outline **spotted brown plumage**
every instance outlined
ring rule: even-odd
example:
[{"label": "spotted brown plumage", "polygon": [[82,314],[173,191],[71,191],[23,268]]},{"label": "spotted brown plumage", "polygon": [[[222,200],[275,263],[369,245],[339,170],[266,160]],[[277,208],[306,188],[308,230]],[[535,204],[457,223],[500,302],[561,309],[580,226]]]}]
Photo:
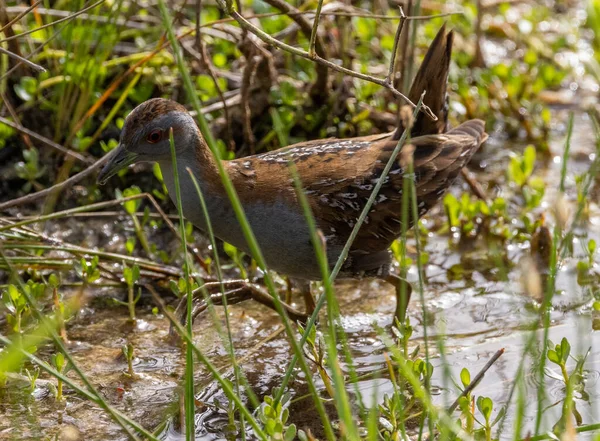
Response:
[{"label": "spotted brown plumage", "polygon": [[[223,162],[223,167],[231,179],[268,266],[272,269],[295,278],[313,280],[321,278],[305,217],[297,197],[289,165],[290,161],[294,163],[317,225],[323,236],[330,265],[334,265],[397,144],[399,130],[394,133],[347,139],[323,139],[304,142],[270,152]],[[429,49],[413,83],[410,94],[414,101],[427,89],[424,101],[439,118],[435,122],[420,113],[413,123],[409,140],[394,163],[352,246],[339,277],[375,276],[393,282],[398,289],[400,280],[389,273],[391,259],[388,247],[402,232],[401,218],[407,156],[413,160],[419,217],[436,204],[487,136],[483,121],[472,120],[448,131],[446,86],[453,35],[443,27]],[[207,226],[190,172],[197,181],[204,196],[214,235],[248,252],[249,247],[221,182],[217,165],[191,116],[178,104],[164,99],[153,99],[137,107],[126,120],[118,150],[98,179],[104,181],[126,165],[139,161],[156,161],[160,165],[165,183],[172,199],[176,195],[168,134],[173,129],[184,216],[205,231]],[[404,311],[399,300],[397,313],[402,319]]]},{"label": "spotted brown plumage", "polygon": [[[293,206],[298,204],[287,162],[293,161],[318,226],[327,241],[327,246],[335,251],[343,247],[397,144],[395,140],[378,136],[343,140],[326,140],[303,143],[273,152],[227,162],[227,167],[242,201],[250,199],[267,203],[281,198]],[[437,203],[479,146],[487,137],[484,131],[484,121],[472,120],[442,135],[426,135],[412,139],[402,150],[414,149],[414,169],[419,217]],[[384,252],[401,233],[402,194],[404,183],[404,170],[398,159],[390,170],[372,207],[350,250],[350,258]],[[373,270],[368,259],[360,259],[364,267],[357,263],[345,267],[345,275],[349,277],[360,275],[364,270]]]}]

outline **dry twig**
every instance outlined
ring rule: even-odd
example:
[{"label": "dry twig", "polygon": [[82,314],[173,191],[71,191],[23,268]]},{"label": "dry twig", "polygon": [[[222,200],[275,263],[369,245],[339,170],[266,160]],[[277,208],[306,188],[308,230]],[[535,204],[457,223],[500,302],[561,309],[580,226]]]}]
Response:
[{"label": "dry twig", "polygon": [[[312,54],[301,49],[291,46],[276,39],[251,23],[244,17],[236,11],[231,8],[231,4],[226,5],[220,0],[218,3],[225,12],[237,21],[242,28],[252,33],[265,42],[287,52],[313,61],[325,65],[331,69],[359,79],[365,80],[379,85],[391,91],[394,95],[403,99],[413,108],[416,108],[416,104],[398,90],[384,78],[383,79],[351,70],[338,65],[321,57],[315,53]],[[423,105],[421,110],[433,120],[438,119],[428,106]]]},{"label": "dry twig", "polygon": [[451,414],[455,410],[459,403],[460,398],[464,397],[472,391],[479,383],[483,378],[485,374],[490,368],[498,359],[505,351],[504,347],[496,352],[488,362],[482,369],[474,378],[470,383],[462,392],[452,405],[448,409],[448,414]]}]

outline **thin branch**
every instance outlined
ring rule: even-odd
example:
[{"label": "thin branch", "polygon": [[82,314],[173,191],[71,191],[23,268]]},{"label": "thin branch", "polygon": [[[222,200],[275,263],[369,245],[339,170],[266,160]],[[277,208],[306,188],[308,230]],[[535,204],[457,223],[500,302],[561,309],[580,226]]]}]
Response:
[{"label": "thin branch", "polygon": [[390,63],[389,65],[388,74],[385,81],[389,84],[393,84],[392,82],[392,78],[394,71],[395,64],[397,52],[398,47],[402,30],[406,21],[406,17],[401,6],[400,5],[399,10],[401,19],[397,28],[394,40],[391,57]]},{"label": "thin branch", "polygon": [[99,1],[73,14],[69,15],[69,16],[41,26],[37,28],[29,30],[17,35],[0,40],[0,43],[2,43],[18,38],[28,35],[41,30],[55,25],[65,21],[71,20],[84,13],[102,4],[106,0],[99,0]]},{"label": "thin branch", "polygon": [[317,55],[315,49],[317,35],[318,31],[318,28],[323,1],[324,0],[318,0],[317,8],[316,8],[314,20],[311,34],[310,39],[309,50],[308,52],[310,57],[313,58]]},{"label": "thin branch", "polygon": [[505,348],[500,348],[482,369],[469,384],[463,391],[455,401],[448,409],[447,413],[450,414],[455,410],[459,403],[460,399],[470,393],[479,383],[483,378],[485,374],[490,368],[498,359],[505,352]]},{"label": "thin branch", "polygon": [[[40,4],[42,0],[39,0],[35,2],[35,3],[28,7],[17,15],[16,17],[11,20],[5,25],[0,28],[0,33],[1,33],[6,29],[19,20]],[[8,13],[8,8],[6,8],[6,12]]]},{"label": "thin branch", "polygon": [[3,117],[0,117],[0,123],[4,124],[34,139],[35,139],[64,154],[72,157],[87,164],[93,164],[95,161],[91,158],[80,154],[58,144],[49,139],[38,134],[28,129],[21,125],[7,119]]},{"label": "thin branch", "polygon": [[487,203],[487,197],[484,190],[480,184],[476,179],[473,174],[471,174],[467,168],[463,167],[461,170],[461,174],[463,178],[475,196],[481,200]]},{"label": "thin branch", "polygon": [[[377,14],[373,14],[366,12],[355,12],[333,11],[326,12],[321,12],[321,16],[337,16],[350,18],[355,17],[382,20],[400,20],[402,17]],[[256,14],[245,16],[246,19],[267,18],[277,16],[286,15],[292,18],[295,16],[315,15],[315,11],[296,11],[298,12],[283,13],[277,12]],[[436,18],[442,18],[457,15],[461,15],[464,13],[460,11],[458,12],[453,12],[419,16],[408,16],[404,18],[407,20],[430,20]],[[225,18],[209,22],[200,27],[211,27],[220,24],[229,23],[237,20],[233,18]]]},{"label": "thin branch", "polygon": [[19,61],[40,72],[46,72],[46,69],[41,66],[38,65],[19,55],[9,51],[1,47],[0,48],[0,53],[2,53],[8,56],[16,59]]},{"label": "thin branch", "polygon": [[6,210],[8,208],[25,204],[30,203],[45,197],[55,191],[60,191],[86,178],[94,173],[106,163],[110,160],[116,150],[113,150],[99,159],[93,164],[84,170],[61,182],[51,187],[19,198],[13,199],[3,203],[0,203],[0,211]]},{"label": "thin branch", "polygon": [[[348,69],[333,63],[315,54],[312,58],[309,53],[303,50],[286,44],[274,38],[262,30],[251,23],[233,9],[230,14],[240,25],[243,28],[254,34],[266,43],[274,46],[298,56],[323,64],[332,69],[350,76],[377,84],[391,91],[394,95],[403,99],[409,105],[413,108],[416,108],[416,104],[390,84],[384,79],[361,73]],[[428,106],[423,105],[420,109],[434,121],[437,121],[437,117]]]}]

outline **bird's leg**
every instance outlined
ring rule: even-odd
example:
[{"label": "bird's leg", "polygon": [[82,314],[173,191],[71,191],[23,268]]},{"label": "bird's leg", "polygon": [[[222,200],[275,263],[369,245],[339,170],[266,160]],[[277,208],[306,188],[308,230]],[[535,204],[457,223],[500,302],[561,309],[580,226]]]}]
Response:
[{"label": "bird's leg", "polygon": [[[297,278],[288,278],[290,285],[287,286],[291,290],[292,285],[301,293],[304,300],[305,306],[305,310],[307,315],[311,315],[315,309],[316,305],[311,289],[311,284],[310,280],[303,279]],[[290,294],[290,298],[286,297],[286,300],[289,304],[291,301],[291,291]]]},{"label": "bird's leg", "polygon": [[311,289],[311,285],[310,281],[306,281],[302,280],[303,281],[299,281],[299,287],[303,297],[304,298],[306,314],[311,315],[314,311],[316,307],[315,301]]},{"label": "bird's leg", "polygon": [[[192,292],[194,307],[192,314],[192,321],[201,313],[207,309],[208,303],[206,295],[214,305],[223,305],[225,299],[228,304],[235,304],[247,300],[252,299],[276,311],[275,303],[272,297],[256,285],[243,280],[229,280],[221,282],[212,282],[206,283]],[[284,309],[292,320],[304,323],[307,321],[307,315],[300,312],[286,303],[281,302]],[[187,297],[184,296],[180,301],[175,312],[176,316],[181,323],[185,323],[187,308]],[[224,292],[213,292],[217,289],[220,290],[222,285]]]},{"label": "bird's leg", "polygon": [[392,274],[389,274],[383,279],[394,286],[396,291],[396,297],[397,303],[396,305],[395,316],[400,323],[404,323],[406,316],[407,308],[410,301],[412,290],[411,285],[407,281],[396,275]]},{"label": "bird's leg", "polygon": [[290,303],[292,302],[293,284],[292,279],[289,277],[285,277],[286,287],[285,303]]}]

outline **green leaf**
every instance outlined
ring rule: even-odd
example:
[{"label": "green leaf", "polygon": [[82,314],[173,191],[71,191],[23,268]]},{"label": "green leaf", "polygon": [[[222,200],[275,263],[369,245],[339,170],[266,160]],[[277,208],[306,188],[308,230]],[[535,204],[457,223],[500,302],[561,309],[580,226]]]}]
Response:
[{"label": "green leaf", "polygon": [[265,430],[268,434],[273,435],[276,433],[276,421],[273,419],[268,419],[265,423]]},{"label": "green leaf", "polygon": [[131,268],[128,267],[124,267],[123,270],[123,278],[124,278],[127,285],[129,286],[133,285],[132,275],[132,271]]},{"label": "green leaf", "polygon": [[37,80],[33,77],[27,76],[22,76],[20,80],[19,84],[14,86],[14,90],[18,97],[27,102],[32,101],[34,98],[38,88],[38,84]]},{"label": "green leaf", "polygon": [[470,384],[471,380],[470,373],[468,369],[467,368],[463,368],[461,371],[460,376],[461,381],[464,387],[466,387]]},{"label": "green leaf", "polygon": [[488,423],[490,419],[493,408],[493,401],[488,397],[484,397],[480,396],[479,398],[478,396],[476,403],[477,407]]},{"label": "green leaf", "polygon": [[444,197],[444,205],[448,218],[448,222],[451,227],[455,227],[459,226],[460,220],[459,222],[460,210],[460,205],[456,197],[453,194],[449,193]]},{"label": "green leaf", "polygon": [[296,435],[297,430],[295,425],[293,424],[291,424],[286,430],[283,437],[284,441],[293,441]]},{"label": "green leaf", "polygon": [[136,242],[137,242],[135,237],[132,236],[127,239],[126,244],[125,243],[127,253],[130,255],[132,254],[135,248]]},{"label": "green leaf", "polygon": [[561,355],[563,363],[566,363],[570,354],[571,347],[567,339],[563,337],[561,341]]},{"label": "green leaf", "polygon": [[276,418],[276,413],[272,406],[268,405],[265,405],[263,411],[265,415],[266,416],[270,418]]},{"label": "green leaf", "polygon": [[53,364],[57,369],[61,373],[64,366],[64,355],[60,352],[57,353],[52,355],[51,359]]},{"label": "green leaf", "polygon": [[[141,203],[141,198],[130,200],[123,203],[123,206],[127,213],[131,215],[135,213],[138,209]],[[142,192],[140,188],[136,186],[131,187],[126,189],[122,192],[124,198],[141,194]]]},{"label": "green leaf", "polygon": [[49,284],[51,288],[57,288],[60,284],[60,280],[58,276],[54,273],[52,273],[48,278],[48,284]]},{"label": "green leaf", "polygon": [[222,53],[216,53],[213,57],[213,64],[217,67],[221,68],[226,66],[227,62],[227,56]]},{"label": "green leaf", "polygon": [[523,185],[525,181],[521,167],[520,160],[516,157],[512,157],[510,160],[507,171],[508,179],[516,184],[516,185],[521,186]]},{"label": "green leaf", "polygon": [[587,246],[589,254],[592,256],[595,254],[596,248],[596,242],[594,239],[590,239],[588,242],[588,246]]},{"label": "green leaf", "polygon": [[530,177],[533,172],[535,164],[536,158],[536,148],[532,145],[528,145],[525,149],[523,157],[523,173],[526,181]]},{"label": "green leaf", "polygon": [[554,350],[548,350],[547,355],[548,359],[552,362],[556,364],[558,364],[560,363],[560,359],[556,351]]}]

